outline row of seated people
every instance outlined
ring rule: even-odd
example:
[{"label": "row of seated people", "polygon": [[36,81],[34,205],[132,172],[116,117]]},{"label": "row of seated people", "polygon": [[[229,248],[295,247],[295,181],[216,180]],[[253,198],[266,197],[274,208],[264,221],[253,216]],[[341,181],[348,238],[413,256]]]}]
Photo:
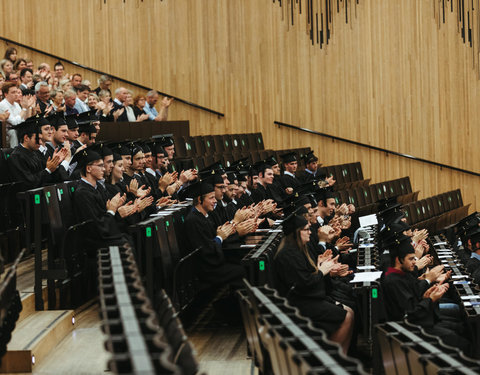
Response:
[{"label": "row of seated people", "polygon": [[[345,205],[336,209],[332,192],[319,186],[310,168],[305,173],[307,183],[302,183],[295,175],[297,161],[294,154],[283,155],[284,175],[278,175],[279,166],[275,159],[268,160],[252,169],[240,163],[227,173],[218,166],[214,166],[201,173],[199,182],[195,171],[183,171],[174,183],[174,173],[168,172],[169,147],[174,150],[173,140],[164,139],[162,147],[166,161],[155,169],[145,161],[146,146],[134,144],[127,147],[120,145],[115,148],[119,153],[109,153],[107,147],[89,148],[80,151],[73,160],[81,177],[74,195],[74,205],[79,220],[92,220],[94,224],[87,237],[92,242],[92,249],[110,243],[122,244],[129,241],[123,226],[135,215],[144,215],[156,211],[158,205],[169,203],[171,194],[181,199],[192,198],[194,207],[184,222],[190,248],[202,247],[198,268],[201,281],[208,284],[239,286],[244,271],[238,260],[227,257],[229,245],[242,242],[242,237],[255,231],[259,225],[269,226],[278,218],[283,218],[277,210],[277,204],[283,206],[284,216],[292,207],[301,206],[306,212],[297,212],[284,222],[285,239],[276,258],[278,274],[284,292],[295,286],[289,296],[303,313],[327,331],[331,339],[340,343],[346,353],[353,334],[355,303],[347,280],[355,261],[350,251],[351,223],[348,215],[354,213],[354,207]],[[18,132],[24,148],[16,149],[10,158],[13,168],[19,167],[17,176],[26,175],[35,177],[22,182],[46,183],[52,176],[49,163],[44,168],[38,155],[37,133],[39,138],[44,119],[27,122]],[[325,283],[331,274],[337,277],[335,291],[338,295],[327,295]],[[34,168],[17,163],[16,153],[28,155],[22,159],[41,162]],[[102,181],[110,172],[109,189],[102,190]],[[54,158],[59,168],[59,153],[68,151],[54,150]],[[436,282],[440,274],[429,274],[429,281]],[[446,288],[435,286],[436,296]],[[128,172],[122,175],[123,164],[127,164]],[[403,253],[394,258],[395,262],[404,258]],[[317,163],[313,153],[309,164]],[[309,227],[313,224],[318,229],[311,232]],[[328,186],[330,181],[322,181],[323,186]],[[149,174],[156,179],[151,184]],[[308,243],[312,253],[306,251]],[[334,236],[340,237],[332,244]]]},{"label": "row of seated people", "polygon": [[[406,315],[410,321],[421,325],[426,331],[438,336],[446,343],[462,349],[467,354],[473,355],[477,352],[468,341],[475,338],[470,337],[460,313],[462,304],[458,296],[450,291],[448,282],[451,272],[444,272],[444,264],[428,269],[434,259],[429,253],[429,246],[425,241],[428,235],[426,230],[412,230],[407,223],[399,203],[386,208],[381,213],[380,249],[383,253],[383,263],[380,267],[383,271],[382,283],[388,320],[401,320]],[[330,334],[330,338],[335,338],[347,320],[348,312],[343,306],[343,315],[334,311],[340,301],[337,286],[331,287],[329,283],[338,282],[338,275],[329,275],[326,261],[324,257],[326,247],[322,246],[320,252],[314,250],[318,243],[323,245],[325,241],[319,241],[322,235],[322,229],[317,229],[318,220],[308,212],[313,207],[316,211],[323,205],[316,207],[314,201],[306,202],[299,200],[298,205],[300,212],[304,211],[304,217],[298,216],[290,218],[283,223],[285,237],[278,247],[273,270],[278,280],[273,285],[318,326],[327,330]],[[472,224],[474,230],[463,239],[471,249],[466,251],[470,272],[478,268],[475,250],[480,244],[473,240],[479,235],[478,222]],[[334,249],[333,255],[339,256],[341,262],[346,260],[341,258],[343,254]],[[297,223],[293,232],[289,224],[290,220]],[[326,242],[332,247],[334,237]],[[297,256],[298,262],[292,261],[293,255]],[[315,230],[309,233],[312,226]],[[284,253],[289,254],[282,259]],[[338,328],[336,332],[329,331]],[[338,321],[332,322],[337,317]],[[334,208],[333,198],[331,202]]]}]

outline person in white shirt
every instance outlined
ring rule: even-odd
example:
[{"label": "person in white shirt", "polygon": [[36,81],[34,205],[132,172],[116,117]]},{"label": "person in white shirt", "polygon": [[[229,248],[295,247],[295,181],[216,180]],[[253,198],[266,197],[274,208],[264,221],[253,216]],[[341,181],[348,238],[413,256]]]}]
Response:
[{"label": "person in white shirt", "polygon": [[2,86],[2,91],[4,98],[0,103],[0,114],[9,113],[8,117],[5,122],[7,127],[7,145],[12,148],[16,147],[18,144],[18,140],[17,135],[15,131],[15,127],[19,124],[24,121],[26,113],[16,101],[18,88],[15,84],[16,83],[8,82]]}]

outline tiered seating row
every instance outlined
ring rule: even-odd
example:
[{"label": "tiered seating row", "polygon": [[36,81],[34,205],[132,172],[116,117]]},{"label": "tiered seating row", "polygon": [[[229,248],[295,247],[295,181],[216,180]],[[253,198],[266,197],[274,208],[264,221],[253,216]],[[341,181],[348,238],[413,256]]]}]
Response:
[{"label": "tiered seating row", "polygon": [[467,215],[470,204],[464,206],[460,190],[458,189],[414,202],[409,203],[403,206],[408,223],[414,228],[424,228],[428,229],[430,233],[434,233],[438,232],[447,226],[457,222]]},{"label": "tiered seating row", "polygon": [[110,370],[116,374],[129,373],[195,374],[198,369],[198,365],[194,357],[192,348],[189,344],[168,298],[164,295],[163,302],[157,316],[143,287],[132,251],[128,248],[111,247],[107,249],[99,250],[98,257],[100,300],[104,331],[108,336],[106,347],[114,355],[109,362]]},{"label": "tiered seating row", "polygon": [[285,299],[278,296],[275,290],[265,287],[258,287],[252,286],[246,282],[247,292],[238,291],[238,293],[250,352],[261,373],[288,374],[366,374],[360,362],[342,354],[339,346],[327,339],[325,332],[313,327],[310,320],[300,315],[299,311],[289,305]]},{"label": "tiered seating row", "polygon": [[413,325],[407,322],[390,322],[376,326],[376,332],[382,352],[383,361],[386,375],[395,374],[409,374],[413,375],[420,374],[477,374],[480,370],[480,362],[466,357],[457,349],[446,345],[435,336],[430,335],[426,333],[418,326]]}]

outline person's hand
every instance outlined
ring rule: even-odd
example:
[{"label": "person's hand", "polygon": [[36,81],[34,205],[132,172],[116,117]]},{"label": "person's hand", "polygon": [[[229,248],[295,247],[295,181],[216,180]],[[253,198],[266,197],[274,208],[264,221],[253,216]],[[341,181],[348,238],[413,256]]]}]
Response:
[{"label": "person's hand", "polygon": [[149,119],[149,115],[147,114],[142,114],[138,115],[136,119],[138,121],[136,122],[140,122],[147,121]]},{"label": "person's hand", "polygon": [[176,200],[172,200],[170,199],[171,197],[169,196],[165,196],[167,197],[161,197],[161,198],[157,200],[156,205],[158,207],[164,207],[166,206],[177,202]]},{"label": "person's hand", "polygon": [[446,282],[450,277],[452,273],[452,270],[450,270],[445,273],[442,273],[436,280],[438,283],[440,285]]},{"label": "person's hand", "polygon": [[118,208],[125,204],[126,198],[125,194],[121,195],[122,194],[118,193],[116,195],[109,200],[107,201],[106,206],[108,211],[112,211],[115,212],[119,209]]},{"label": "person's hand", "polygon": [[344,277],[354,272],[352,271],[350,271],[348,265],[346,264],[338,263],[337,261],[330,272],[330,274],[332,277],[336,276],[340,277]]},{"label": "person's hand", "polygon": [[291,187],[287,187],[285,190],[286,193],[289,194],[289,195],[293,193],[293,188]]},{"label": "person's hand", "polygon": [[349,237],[345,236],[342,238],[340,238],[336,241],[335,246],[340,250],[346,250],[351,248],[352,244],[350,241]]},{"label": "person's hand", "polygon": [[56,151],[53,156],[48,158],[47,162],[46,163],[46,168],[51,172],[53,172],[57,169],[61,162],[59,154]]},{"label": "person's hand", "polygon": [[428,231],[425,229],[419,230],[415,229],[413,232],[412,241],[416,243],[418,243],[428,238]]},{"label": "person's hand", "polygon": [[251,211],[247,208],[243,207],[243,208],[237,210],[235,213],[233,220],[233,222],[237,225],[242,222],[248,219],[251,213]]},{"label": "person's hand", "polygon": [[262,214],[266,214],[272,212],[276,209],[277,205],[277,203],[271,199],[267,199],[269,200],[266,200],[262,208]]},{"label": "person's hand", "polygon": [[174,100],[173,98],[164,97],[161,102],[160,105],[165,108],[167,108],[171,105]]},{"label": "person's hand", "polygon": [[172,183],[175,183],[178,179],[178,173],[179,172],[175,171],[174,172],[173,171],[171,175],[172,177]]},{"label": "person's hand", "polygon": [[236,225],[236,230],[239,235],[240,236],[244,236],[248,234],[256,231],[257,227],[256,219],[252,218],[244,221]]},{"label": "person's hand", "polygon": [[328,186],[333,186],[335,184],[336,180],[334,180],[333,176],[329,176],[331,177],[326,178],[326,183],[327,181]]},{"label": "person's hand", "polygon": [[348,215],[348,206],[344,203],[342,203],[342,204],[336,207],[335,212],[336,216],[344,215]]},{"label": "person's hand", "polygon": [[194,175],[193,171],[195,171],[191,169],[189,170],[185,170],[181,172],[179,177],[179,181],[183,184],[187,182],[192,180]]},{"label": "person's hand", "polygon": [[329,259],[323,262],[318,269],[319,271],[323,273],[323,275],[327,275],[334,267],[336,262],[338,259],[338,254],[337,257],[333,258],[334,259]]},{"label": "person's hand", "polygon": [[102,111],[105,116],[109,114],[112,110],[113,108],[113,104],[114,103],[110,102],[109,103],[105,105],[105,107]]},{"label": "person's hand", "polygon": [[333,239],[335,235],[335,231],[331,226],[327,225],[323,226],[318,229],[318,237],[320,242],[331,242]]},{"label": "person's hand", "polygon": [[129,202],[119,207],[118,208],[118,212],[122,219],[123,218],[133,215],[135,212],[136,214],[137,209],[136,205],[134,205],[132,201]]},{"label": "person's hand", "polygon": [[352,204],[350,204],[346,207],[348,207],[348,215],[353,215],[351,214],[355,213],[356,209],[354,205]]},{"label": "person's hand", "polygon": [[325,252],[317,257],[317,268],[325,261],[329,259],[331,259],[332,255],[332,251],[329,249],[328,248]]},{"label": "person's hand", "polygon": [[167,172],[160,178],[158,183],[158,187],[163,193],[167,187],[173,182],[172,174],[168,172]]},{"label": "person's hand", "polygon": [[124,113],[125,109],[125,107],[123,107],[113,112],[114,121],[116,122],[119,117]]},{"label": "person's hand", "polygon": [[144,196],[144,197],[136,199],[134,204],[136,208],[137,212],[142,212],[143,210],[153,204],[154,198],[151,196],[148,197]]},{"label": "person's hand", "polygon": [[127,187],[127,191],[131,193],[136,196],[137,196],[138,186],[139,185],[137,180],[134,177],[130,182],[130,183]]},{"label": "person's hand", "polygon": [[50,105],[46,107],[45,112],[44,111],[45,116],[47,116],[53,111],[54,111],[53,105]]},{"label": "person's hand", "polygon": [[433,260],[433,257],[430,255],[425,255],[417,261],[416,260],[416,265],[418,269],[418,270],[422,270],[424,268],[428,265],[432,264]]},{"label": "person's hand", "polygon": [[145,185],[142,185],[141,187],[137,189],[136,197],[137,196],[139,198],[143,198],[150,194],[151,190],[151,188],[149,187],[146,189],[145,190]]},{"label": "person's hand", "polygon": [[441,285],[435,285],[427,290],[424,294],[424,298],[430,298],[433,302],[437,302],[439,299],[443,297],[443,296],[449,288],[449,284],[443,284]]},{"label": "person's hand", "polygon": [[437,279],[441,274],[444,268],[444,266],[443,265],[439,265],[429,270],[428,268],[426,272],[425,273],[425,278],[431,283],[435,282]]},{"label": "person's hand", "polygon": [[414,247],[415,251],[415,255],[417,258],[421,258],[426,253],[425,250],[424,244],[421,242],[417,243],[416,243]]},{"label": "person's hand", "polygon": [[221,237],[223,241],[224,240],[226,239],[235,232],[235,229],[233,225],[227,222],[221,226],[220,225],[217,229],[217,236]]},{"label": "person's hand", "polygon": [[87,149],[87,145],[85,144],[81,146],[75,151],[75,155],[76,154],[85,149],[86,147]]},{"label": "person's hand", "polygon": [[10,112],[8,110],[4,111],[6,112],[0,113],[0,121],[4,122],[4,121],[8,120],[9,116],[10,116]]},{"label": "person's hand", "polygon": [[349,216],[348,219],[343,219],[341,220],[340,229],[342,230],[346,230],[350,228],[351,226],[351,219]]}]

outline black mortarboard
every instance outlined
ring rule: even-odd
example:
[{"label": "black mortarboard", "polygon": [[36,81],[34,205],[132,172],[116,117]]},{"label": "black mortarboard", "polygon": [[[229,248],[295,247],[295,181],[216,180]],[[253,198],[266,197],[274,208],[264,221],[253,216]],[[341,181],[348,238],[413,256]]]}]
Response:
[{"label": "black mortarboard", "polygon": [[308,209],[303,205],[298,206],[293,204],[283,208],[283,212],[285,216],[286,217],[287,217],[293,213],[300,215],[306,214],[308,213]]},{"label": "black mortarboard", "polygon": [[305,227],[308,223],[308,222],[305,218],[294,213],[290,215],[282,222],[282,225],[283,231],[285,235],[288,235],[294,232],[299,228],[301,228]]},{"label": "black mortarboard", "polygon": [[122,160],[122,156],[119,154],[115,152],[113,154],[113,162],[115,163],[117,161]]},{"label": "black mortarboard", "polygon": [[395,207],[399,207],[400,205],[401,204],[397,203],[397,197],[392,197],[390,198],[382,199],[377,201],[376,203],[377,205],[377,209],[380,215],[381,215],[381,212]]},{"label": "black mortarboard", "polygon": [[223,166],[221,161],[217,161],[212,164],[207,166],[199,171],[199,174],[200,176],[205,175],[210,175],[212,171],[212,170],[216,170],[222,173],[223,175],[225,172],[225,170]]},{"label": "black mortarboard", "polygon": [[111,146],[111,150],[112,148],[113,152],[118,154],[121,156],[125,156],[130,155],[130,151],[128,147],[124,144],[123,143],[120,143],[116,144],[112,144]]},{"label": "black mortarboard", "polygon": [[400,234],[391,238],[390,242],[386,243],[385,246],[389,251],[390,256],[393,261],[396,257],[403,258],[407,255],[415,252],[411,242],[411,238],[402,234]]},{"label": "black mortarboard", "polygon": [[159,144],[163,147],[168,147],[174,145],[174,142],[172,137],[166,136],[162,136],[158,141]]},{"label": "black mortarboard", "polygon": [[472,244],[475,243],[480,242],[480,227],[476,226],[472,228],[466,233],[466,238],[471,240]]},{"label": "black mortarboard", "polygon": [[224,180],[222,176],[222,171],[218,170],[211,170],[207,175],[204,171],[201,177],[202,179],[212,185],[219,184],[223,184]]},{"label": "black mortarboard", "polygon": [[320,188],[314,193],[314,197],[315,197],[317,201],[322,201],[325,203],[327,199],[334,198],[335,198],[335,196],[332,191],[328,188]]},{"label": "black mortarboard", "polygon": [[78,130],[80,134],[83,133],[89,134],[96,133],[97,131],[94,125],[93,125],[89,122],[81,122],[83,123],[79,123],[79,127]]},{"label": "black mortarboard", "polygon": [[269,156],[271,157],[266,158],[264,162],[271,167],[277,164],[278,164],[278,163],[274,156]]},{"label": "black mortarboard", "polygon": [[77,153],[73,156],[72,161],[72,163],[76,162],[78,163],[76,167],[77,168],[82,168],[92,162],[97,160],[101,160],[102,159],[101,155],[96,152],[92,147],[89,147]]},{"label": "black mortarboard", "polygon": [[140,152],[143,152],[143,148],[138,144],[133,142],[130,144],[130,155],[131,155],[133,159],[133,157]]},{"label": "black mortarboard", "polygon": [[320,189],[319,185],[317,184],[320,183],[316,180],[313,180],[306,182],[294,188],[294,192],[298,192],[299,194],[314,193]]},{"label": "black mortarboard", "polygon": [[204,195],[210,193],[214,191],[214,187],[209,183],[205,181],[198,181],[188,186],[180,192],[179,193],[180,199],[183,200],[186,198],[193,198]]},{"label": "black mortarboard", "polygon": [[239,170],[241,171],[238,171],[237,176],[238,182],[242,182],[247,181],[248,171],[243,170]]},{"label": "black mortarboard", "polygon": [[19,142],[23,140],[24,135],[31,135],[36,134],[36,141],[38,144],[39,140],[39,135],[40,125],[39,125],[41,118],[39,115],[36,115],[29,118],[28,118],[23,122],[15,126],[15,128]]},{"label": "black mortarboard", "polygon": [[106,156],[113,155],[113,151],[103,143],[99,143],[92,146],[92,149],[98,153],[102,158],[105,158]]},{"label": "black mortarboard", "polygon": [[296,154],[295,152],[288,152],[290,153],[286,153],[279,156],[281,157],[283,163],[288,163],[292,162],[297,161]]},{"label": "black mortarboard", "polygon": [[76,114],[76,120],[79,126],[80,126],[83,124],[89,123],[89,124],[93,121],[91,116],[93,111],[87,111],[79,114]]},{"label": "black mortarboard", "polygon": [[64,117],[65,122],[70,130],[71,130],[75,129],[79,127],[77,120],[77,114],[72,114]]},{"label": "black mortarboard", "polygon": [[305,164],[305,165],[309,163],[318,161],[318,158],[315,156],[313,151],[309,151],[308,153],[304,155],[302,159],[304,160]]},{"label": "black mortarboard", "polygon": [[405,231],[410,229],[410,226],[406,223],[402,221],[398,221],[390,224],[386,226],[381,230],[380,235],[381,239],[384,244],[388,244],[390,242],[395,238],[401,235]]},{"label": "black mortarboard", "polygon": [[233,161],[227,169],[227,170],[232,171],[237,171],[240,169],[245,168],[248,164],[248,157],[244,157],[246,158],[243,158]]},{"label": "black mortarboard", "polygon": [[237,180],[238,182],[238,178],[236,173],[231,171],[230,171],[228,172],[227,173],[227,178],[230,184],[234,184],[234,181]]}]

